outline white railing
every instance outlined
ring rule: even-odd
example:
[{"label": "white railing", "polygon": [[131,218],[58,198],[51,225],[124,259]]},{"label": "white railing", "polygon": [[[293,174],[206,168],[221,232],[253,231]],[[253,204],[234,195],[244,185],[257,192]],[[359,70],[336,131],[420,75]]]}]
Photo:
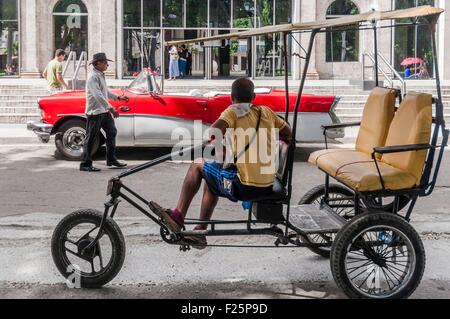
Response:
[{"label": "white railing", "polygon": [[[388,75],[381,66],[378,62],[378,70],[375,70],[375,56],[371,53],[365,52],[362,56],[363,63],[362,64],[362,80],[364,81],[366,77],[366,68],[373,68],[374,78],[378,77],[378,72],[382,74],[385,79],[389,82],[391,87],[395,86],[394,80],[397,79],[401,84],[400,88],[402,92],[402,95],[405,95],[407,90],[406,82],[400,74],[388,61],[381,53],[378,53],[378,57],[382,60],[392,74],[393,76]],[[367,65],[366,61],[367,57],[372,63],[371,67]]]},{"label": "white railing", "polygon": [[72,83],[71,84],[71,88],[72,90],[76,90],[76,86],[81,68],[83,67],[85,70],[86,77],[87,76],[88,58],[87,52],[83,51],[81,54],[79,59],[77,61],[77,56],[75,51],[71,51],[69,54],[64,66],[62,75],[64,79],[69,69],[69,67],[72,63],[73,61],[73,68],[74,72],[71,79]]},{"label": "white railing", "polygon": [[69,54],[63,69],[63,74],[62,72],[63,79],[67,73],[69,67],[71,62],[73,61],[74,69],[76,68],[76,52],[72,51]]},{"label": "white railing", "polygon": [[83,51],[80,56],[80,58],[77,63],[74,74],[72,78],[72,90],[74,90],[76,89],[76,85],[78,78],[79,72],[81,68],[83,62],[84,62],[84,66],[86,77],[87,75],[88,59],[87,52]]}]

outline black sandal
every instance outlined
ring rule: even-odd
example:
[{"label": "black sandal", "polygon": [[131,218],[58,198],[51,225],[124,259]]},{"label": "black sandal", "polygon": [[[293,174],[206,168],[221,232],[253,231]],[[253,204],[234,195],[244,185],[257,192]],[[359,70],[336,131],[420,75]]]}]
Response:
[{"label": "black sandal", "polygon": [[200,235],[192,235],[184,236],[183,238],[183,242],[189,245],[193,248],[200,250],[202,250],[206,248],[207,247],[207,243],[206,236],[202,235],[198,234]]}]

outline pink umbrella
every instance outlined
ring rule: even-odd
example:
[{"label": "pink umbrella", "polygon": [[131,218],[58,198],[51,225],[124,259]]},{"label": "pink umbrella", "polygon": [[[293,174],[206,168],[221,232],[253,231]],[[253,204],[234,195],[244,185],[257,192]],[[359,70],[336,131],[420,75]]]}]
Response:
[{"label": "pink umbrella", "polygon": [[406,66],[414,64],[423,63],[424,61],[423,59],[414,57],[409,57],[405,59],[401,62],[402,67],[403,66]]}]

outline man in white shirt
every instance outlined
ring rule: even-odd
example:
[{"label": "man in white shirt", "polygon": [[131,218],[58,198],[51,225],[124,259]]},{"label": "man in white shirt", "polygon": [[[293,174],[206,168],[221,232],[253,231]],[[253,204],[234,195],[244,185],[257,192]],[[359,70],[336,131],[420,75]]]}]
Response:
[{"label": "man in white shirt", "polygon": [[114,119],[119,117],[118,111],[109,103],[109,99],[120,100],[128,102],[129,98],[125,96],[118,96],[110,91],[107,88],[104,72],[108,69],[108,61],[113,62],[107,58],[105,53],[97,53],[90,63],[94,66],[93,70],[88,76],[86,83],[86,114],[87,118],[86,133],[86,138],[84,146],[83,159],[80,167],[80,171],[91,172],[100,172],[101,170],[93,166],[92,157],[92,148],[102,129],[106,132],[106,146],[107,152],[106,156],[107,162],[107,166],[112,167],[123,168],[128,165],[119,162],[116,156],[116,141],[117,131]]}]

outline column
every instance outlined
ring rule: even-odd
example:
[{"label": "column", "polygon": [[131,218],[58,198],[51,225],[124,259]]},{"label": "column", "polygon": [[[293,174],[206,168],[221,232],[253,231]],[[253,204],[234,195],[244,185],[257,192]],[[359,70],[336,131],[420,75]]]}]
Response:
[{"label": "column", "polygon": [[117,18],[116,6],[111,4],[112,0],[96,0],[96,12],[91,13],[93,17],[97,16],[99,19],[90,19],[93,23],[88,27],[92,30],[89,43],[93,45],[89,47],[89,55],[91,56],[97,52],[105,52],[109,59],[114,60],[114,63],[111,63],[109,68],[105,75],[109,78],[116,78],[117,74],[117,68],[119,63],[122,63],[122,59],[118,58],[121,54],[117,51],[117,43],[118,39],[117,34]]},{"label": "column", "polygon": [[116,18],[117,24],[116,28],[117,36],[117,54],[116,52],[117,63],[116,61],[117,78],[122,79],[123,75],[123,27],[122,23],[123,11],[123,1],[121,0],[117,0],[116,4],[117,10],[117,14]]},{"label": "column", "polygon": [[[300,59],[297,57],[293,57],[291,66],[292,78],[295,80],[299,80],[301,76],[301,72],[300,69],[302,64]],[[292,22],[295,23],[300,23],[301,21],[300,12],[301,8],[301,0],[294,0],[292,10],[293,10],[292,15]],[[300,46],[297,44],[300,43],[300,35],[295,33],[294,37],[297,41],[292,41],[292,53],[297,53],[301,52]]]},{"label": "column", "polygon": [[[307,22],[316,20],[316,1],[308,1],[294,0],[293,5],[293,23]],[[318,79],[319,77],[316,68],[316,56],[315,51],[316,45],[313,48],[309,66],[307,76],[308,79]],[[305,62],[297,57],[293,59],[293,68],[292,72],[294,81],[300,79],[303,69],[304,63]],[[307,49],[309,44],[310,38],[310,33],[306,33],[301,35],[297,34],[293,36],[300,42],[304,49]],[[297,53],[303,56],[305,55],[298,44],[294,40],[293,47],[293,52]]]},{"label": "column", "polygon": [[[442,80],[450,80],[450,64],[446,63],[448,59],[444,58],[450,54],[450,34],[448,31],[450,27],[450,15],[446,10],[441,16],[439,20],[437,34],[438,32],[438,58],[440,75]],[[445,10],[450,8],[450,0],[441,0],[437,2],[437,6]]]},{"label": "column", "polygon": [[20,38],[21,50],[21,77],[34,78],[39,78],[40,74],[38,66],[38,47],[40,42],[39,39],[37,16],[37,5],[35,0],[23,0],[20,2],[21,8],[21,16],[19,17],[21,26]]}]

